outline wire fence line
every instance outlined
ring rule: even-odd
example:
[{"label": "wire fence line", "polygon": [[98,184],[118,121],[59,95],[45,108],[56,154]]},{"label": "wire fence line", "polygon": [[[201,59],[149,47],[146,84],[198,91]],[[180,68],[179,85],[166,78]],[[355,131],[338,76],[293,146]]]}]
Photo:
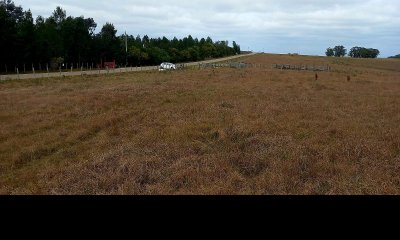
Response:
[{"label": "wire fence line", "polygon": [[331,71],[331,67],[328,65],[318,66],[320,65],[301,65],[283,64],[275,64],[274,63],[273,68],[284,70],[295,70],[314,71],[325,71],[329,72]]},{"label": "wire fence line", "polygon": [[[119,68],[113,69],[93,69],[93,63],[90,67],[88,63],[85,68],[82,64],[80,68],[78,64],[76,69],[71,63],[70,69],[67,64],[65,68],[61,68],[56,72],[50,72],[47,64],[45,72],[41,71],[36,71],[34,67],[32,67],[32,73],[24,73],[18,68],[15,69],[15,74],[0,75],[0,81],[11,80],[19,80],[44,78],[61,77],[77,76],[94,75],[102,75],[120,73],[134,72],[147,71],[154,71],[159,69],[159,66],[132,67]],[[199,66],[199,64],[208,64],[228,61],[234,59],[254,55],[257,53],[251,53],[249,54],[245,54],[237,55],[229,57],[198,62],[176,64],[179,69],[182,69],[188,67],[192,67]]]},{"label": "wire fence line", "polygon": [[0,76],[0,80],[4,81],[5,80],[18,80],[43,78],[62,77],[76,76],[95,75],[102,75],[118,73],[134,72],[145,71],[149,71],[156,70],[159,68],[155,66],[151,66],[149,67],[133,67],[127,68],[109,69],[87,70],[76,71],[72,70],[68,72],[63,71],[55,72],[36,73],[26,74],[19,74],[19,73],[12,75],[2,75]]},{"label": "wire fence line", "polygon": [[331,71],[331,67],[328,65],[324,66],[308,65],[298,65],[282,64],[284,65],[276,64],[271,65],[259,64],[253,64],[238,62],[231,62],[229,63],[217,63],[201,64],[200,63],[199,68],[203,69],[212,68],[235,68],[239,69],[248,68],[261,68],[265,69],[266,68],[270,69],[271,67],[274,69],[286,70],[311,71]]},{"label": "wire fence line", "polygon": [[86,62],[86,63],[82,62],[78,63],[69,63],[57,64],[47,63],[38,63],[24,64],[26,63],[12,65],[12,69],[8,64],[0,65],[0,74],[7,75],[17,74],[42,73],[46,73],[63,71],[68,72],[71,68],[74,70],[78,70],[82,69],[87,70],[93,70],[98,69],[97,64]]}]

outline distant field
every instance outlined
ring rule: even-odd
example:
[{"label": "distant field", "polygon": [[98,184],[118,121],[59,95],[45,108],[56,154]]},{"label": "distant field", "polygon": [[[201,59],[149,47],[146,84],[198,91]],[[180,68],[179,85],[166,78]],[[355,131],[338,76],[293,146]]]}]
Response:
[{"label": "distant field", "polygon": [[143,72],[101,76],[93,76],[0,82],[0,194],[400,194],[400,59],[343,59],[265,54],[248,57],[244,62],[260,64],[328,64],[333,68],[333,72],[320,72],[316,82],[314,72],[306,71],[279,70],[270,68],[234,69],[225,68],[200,70],[196,69],[171,72]]}]

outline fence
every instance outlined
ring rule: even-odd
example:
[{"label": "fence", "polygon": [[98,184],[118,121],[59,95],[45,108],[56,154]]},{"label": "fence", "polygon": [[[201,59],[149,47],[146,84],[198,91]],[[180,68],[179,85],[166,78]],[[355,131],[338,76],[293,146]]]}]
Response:
[{"label": "fence", "polygon": [[[245,68],[270,68],[270,65],[257,64],[253,64],[238,62],[232,62],[228,63],[224,63],[222,64],[215,63],[203,64],[199,64],[199,69],[216,68],[236,68],[240,69]],[[331,67],[328,65],[324,66],[306,65],[294,65],[286,64],[282,65],[276,64],[272,64],[272,68],[284,70],[296,70],[301,71],[299,70],[310,71],[331,71]]]},{"label": "fence", "polygon": [[[159,66],[135,67],[131,67],[112,69],[98,69],[96,65],[92,63],[65,63],[55,71],[51,71],[50,64],[30,64],[28,70],[28,65],[24,64],[16,65],[12,71],[6,64],[4,68],[6,75],[0,75],[0,81],[5,80],[24,79],[47,78],[65,76],[65,77],[70,76],[95,75],[102,74],[125,73],[127,72],[150,71],[158,70]],[[184,63],[180,64],[176,64],[177,69],[194,68],[200,68],[201,65],[207,65],[219,62],[225,62],[237,58],[246,57],[257,54],[255,53],[251,53],[249,54],[242,54],[224,58],[208,60],[200,62]],[[0,66],[0,73],[2,70]],[[218,65],[222,66],[223,64]]]},{"label": "fence", "polygon": [[236,68],[240,69],[245,68],[251,68],[255,67],[255,64],[251,64],[239,62],[232,62],[230,63],[213,63],[199,64],[199,69],[216,68]]},{"label": "fence", "polygon": [[72,68],[74,71],[87,70],[93,70],[97,68],[98,68],[97,64],[87,62],[85,63],[80,62],[82,63],[65,63],[61,65],[53,67],[51,63],[35,63],[27,64],[23,63],[17,64],[11,66],[7,64],[1,65],[0,66],[0,73],[5,75],[12,74],[17,74],[42,73],[46,73],[64,71],[70,71]]},{"label": "fence", "polygon": [[308,71],[331,71],[331,67],[328,65],[323,66],[307,65],[297,65],[285,64],[283,65],[275,64],[271,67],[278,69],[285,70],[296,70],[301,71],[299,70]]},{"label": "fence", "polygon": [[89,75],[93,75],[121,73],[133,72],[146,71],[152,71],[160,69],[158,66],[150,66],[148,67],[133,67],[113,69],[105,69],[89,70],[85,70],[82,68],[79,70],[71,68],[71,71],[62,71],[61,69],[57,72],[35,72],[28,74],[20,74],[17,69],[17,74],[9,75],[0,75],[0,81],[6,80],[25,79],[49,78],[56,77],[82,76]]},{"label": "fence", "polygon": [[[13,65],[7,64],[3,64],[5,63],[0,64],[0,74],[6,74],[4,75],[13,74],[19,74],[42,73],[46,73],[57,72],[61,71],[68,72],[72,70],[75,71],[79,71],[83,70],[87,71],[92,70],[97,70],[101,68],[98,64],[91,62],[68,62],[64,63],[60,66],[52,66],[51,63],[42,62],[40,63],[25,63],[11,64]],[[246,54],[236,55],[228,57],[218,59],[214,59],[202,61],[202,63],[212,63],[226,61],[237,58],[251,56],[257,53]],[[200,62],[191,62],[193,63],[178,64],[176,65],[192,66],[196,65]]]}]

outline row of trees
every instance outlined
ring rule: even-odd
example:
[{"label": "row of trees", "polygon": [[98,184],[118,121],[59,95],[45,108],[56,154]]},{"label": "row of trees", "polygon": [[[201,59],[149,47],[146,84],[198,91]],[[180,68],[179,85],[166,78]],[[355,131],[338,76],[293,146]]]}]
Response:
[{"label": "row of trees", "polygon": [[333,48],[328,48],[326,52],[326,55],[329,57],[335,56],[336,57],[344,57],[347,53],[347,49],[343,46],[336,46]]},{"label": "row of trees", "polygon": [[[349,56],[353,58],[377,58],[381,52],[377,49],[360,47],[354,47],[350,49],[348,56]],[[336,46],[333,48],[328,48],[326,52],[326,56],[331,57],[343,57],[347,55],[347,49],[343,46]]]},{"label": "row of trees", "polygon": [[[189,36],[182,39],[177,39],[176,37],[170,40],[165,37],[161,38],[150,38],[147,36],[142,37],[127,36],[128,50],[127,58],[129,64],[140,65],[158,64],[162,62],[184,62],[206,60],[204,59],[223,57],[241,53],[240,46],[233,40],[233,47],[230,47],[228,41],[220,41],[214,42],[210,37],[199,39]],[[126,36],[121,36],[121,41]]]},{"label": "row of trees", "polygon": [[97,25],[93,18],[76,17],[68,16],[62,8],[58,7],[49,18],[39,16],[34,20],[30,10],[26,11],[20,6],[16,6],[12,0],[0,0],[0,73],[11,69],[11,67],[24,65],[53,63],[54,67],[63,62],[76,64],[97,63],[116,60],[118,65],[149,65],[158,64],[164,61],[181,62],[203,60],[209,58],[223,57],[240,53],[240,46],[233,41],[233,47],[229,46],[228,41],[220,41],[214,42],[210,37],[199,39],[189,36],[182,39],[174,38],[170,40],[165,37],[161,38],[154,38],[122,35],[117,36],[117,29],[110,23],[105,24],[99,33],[95,33]]},{"label": "row of trees", "polygon": [[390,58],[400,58],[400,54],[397,55],[389,57]]},{"label": "row of trees", "polygon": [[350,57],[357,58],[376,58],[379,56],[380,52],[378,49],[368,48],[358,47],[354,47],[350,50],[349,55]]}]

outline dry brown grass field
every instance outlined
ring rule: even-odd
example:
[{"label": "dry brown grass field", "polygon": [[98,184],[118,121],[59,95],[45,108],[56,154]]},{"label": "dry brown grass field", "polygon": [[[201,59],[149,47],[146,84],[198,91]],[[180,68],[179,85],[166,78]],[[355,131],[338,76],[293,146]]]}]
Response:
[{"label": "dry brown grass field", "polygon": [[115,75],[0,82],[0,194],[386,194],[400,194],[400,61],[395,59],[343,59],[265,54],[246,58],[245,62],[261,64],[330,64],[333,72],[320,72],[316,82],[314,72],[283,70],[269,68],[230,69],[226,68],[201,70],[195,69],[171,72],[144,72]]}]

